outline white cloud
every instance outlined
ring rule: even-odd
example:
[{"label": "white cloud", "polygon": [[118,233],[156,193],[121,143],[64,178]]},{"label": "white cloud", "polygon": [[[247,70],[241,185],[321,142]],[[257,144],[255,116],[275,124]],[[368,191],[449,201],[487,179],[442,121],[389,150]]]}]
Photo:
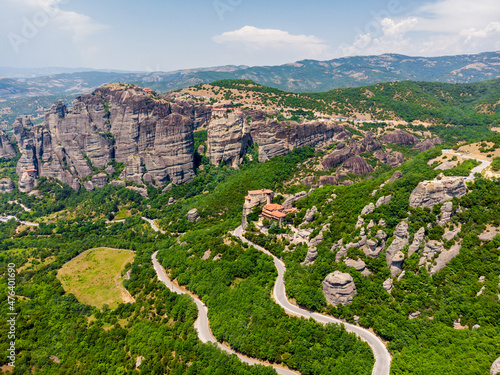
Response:
[{"label": "white cloud", "polygon": [[63,31],[70,33],[75,41],[80,41],[106,28],[108,26],[94,22],[88,15],[62,9],[62,7],[70,1],[68,0],[9,0],[16,13],[22,16],[22,22],[26,19],[40,29],[55,27],[54,32]]},{"label": "white cloud", "polygon": [[500,4],[499,0],[483,0],[479,2],[473,2],[469,0],[438,0],[420,6],[410,15],[403,17],[390,16],[380,20],[371,20],[365,28],[365,32],[358,36],[352,44],[340,47],[338,52],[343,55],[350,55],[357,54],[362,55],[388,53],[397,53],[428,56],[448,54],[473,53],[500,50]]},{"label": "white cloud", "polygon": [[321,56],[328,50],[328,46],[320,39],[312,35],[308,36],[304,35],[293,35],[286,31],[275,29],[261,29],[251,26],[245,26],[240,29],[223,33],[214,37],[213,40],[218,43],[234,46],[241,46],[255,51],[264,50],[272,50],[275,52],[282,50],[288,51],[293,50],[304,57],[312,58]]}]

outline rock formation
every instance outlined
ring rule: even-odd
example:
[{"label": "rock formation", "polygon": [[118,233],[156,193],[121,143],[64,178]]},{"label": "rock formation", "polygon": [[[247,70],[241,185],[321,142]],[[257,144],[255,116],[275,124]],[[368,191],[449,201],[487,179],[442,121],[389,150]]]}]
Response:
[{"label": "rock formation", "polygon": [[360,272],[363,276],[367,276],[371,275],[371,273],[366,267],[366,265],[364,261],[359,259],[355,260],[350,258],[346,258],[344,261],[347,267],[350,267],[355,269]]},{"label": "rock formation", "polygon": [[492,365],[490,369],[490,375],[496,375],[500,374],[500,356]]},{"label": "rock formation", "polygon": [[304,222],[310,223],[311,222],[314,220],[315,215],[318,211],[316,207],[314,205],[312,208],[307,210],[305,215],[304,218]]},{"label": "rock formation", "polygon": [[213,165],[218,165],[222,162],[230,166],[236,167],[240,164],[240,160],[245,154],[252,141],[250,134],[245,132],[244,120],[243,115],[229,114],[225,117],[212,119],[207,128],[208,137],[207,140],[207,155]]},{"label": "rock formation", "polygon": [[15,187],[11,179],[9,178],[2,178],[4,179],[0,179],[0,193],[9,193],[13,192]]},{"label": "rock formation", "polygon": [[405,257],[404,253],[400,251],[398,251],[392,258],[391,264],[390,267],[391,275],[392,277],[396,276],[402,272],[402,265],[404,261]]},{"label": "rock formation", "polygon": [[309,247],[308,250],[305,260],[300,264],[303,265],[308,265],[312,264],[316,260],[318,253],[317,248],[315,247]]},{"label": "rock formation", "polygon": [[450,221],[453,209],[453,203],[451,202],[445,202],[441,208],[441,215],[438,221],[438,225],[443,226],[444,226]]},{"label": "rock formation", "polygon": [[436,144],[442,144],[443,142],[443,140],[441,138],[437,137],[436,138],[430,139],[428,139],[414,146],[413,148],[419,151],[426,151],[434,148]]},{"label": "rock formation", "polygon": [[349,172],[354,174],[357,175],[361,175],[373,172],[374,171],[373,167],[366,162],[361,156],[356,155],[351,157],[347,160],[344,162],[343,167],[349,170]]},{"label": "rock formation", "polygon": [[200,218],[198,214],[198,210],[195,208],[191,210],[187,213],[187,218],[189,222],[195,222],[199,221]]},{"label": "rock formation", "polygon": [[449,177],[441,176],[437,178],[441,178],[430,181],[424,181],[419,183],[412,193],[409,201],[410,207],[416,208],[419,207],[427,207],[431,209],[436,204],[443,203],[450,200],[455,197],[460,198],[464,196],[467,192],[467,188],[463,177]]},{"label": "rock formation", "polygon": [[335,305],[341,304],[346,305],[352,303],[354,297],[357,293],[355,284],[353,279],[351,275],[347,273],[343,273],[339,271],[334,272],[329,274],[324,280],[322,284],[323,293],[328,303]]},{"label": "rock formation", "polygon": [[372,203],[371,203],[367,205],[362,209],[361,214],[362,216],[373,213],[375,209],[376,206]]},{"label": "rock formation", "polygon": [[[400,266],[404,260],[404,255],[401,251],[408,243],[408,224],[403,221],[396,228],[394,232],[394,239],[390,246],[386,249],[386,258],[387,264],[391,269],[391,273],[393,277],[401,272]],[[403,255],[403,257],[401,260],[401,255]]]},{"label": "rock formation", "polygon": [[404,157],[402,153],[396,152],[384,152],[381,150],[379,150],[374,153],[374,157],[378,160],[385,164],[389,165],[393,167],[396,167],[404,163]]},{"label": "rock formation", "polygon": [[12,145],[8,139],[7,136],[4,131],[0,130],[0,158],[10,159],[16,156],[16,153]]},{"label": "rock formation", "polygon": [[319,184],[322,185],[338,185],[338,178],[334,176],[321,176],[319,179]]},{"label": "rock formation", "polygon": [[381,144],[374,139],[373,137],[373,133],[369,131],[368,131],[365,136],[365,137],[361,142],[365,149],[361,152],[371,152],[377,150],[381,148]]},{"label": "rock formation", "polygon": [[297,202],[298,201],[307,197],[307,192],[303,191],[284,199],[286,200],[283,203],[283,207],[286,209],[288,209],[292,207],[293,203]]},{"label": "rock formation", "polygon": [[328,155],[322,160],[321,164],[324,170],[332,169],[337,167],[346,161],[351,157],[355,155],[351,149],[345,145],[341,144],[345,147],[338,148],[334,151]]},{"label": "rock formation", "polygon": [[387,278],[383,283],[383,288],[389,293],[391,293],[392,290],[394,285],[393,282],[392,278]]},{"label": "rock formation", "polygon": [[245,111],[245,112],[227,114],[222,117],[214,117],[207,126],[208,137],[206,154],[213,165],[217,165],[223,162],[235,167],[240,164],[241,159],[252,144],[258,144],[258,160],[263,162],[275,156],[286,154],[295,148],[309,145],[314,146],[324,145],[330,142],[344,140],[350,138],[350,133],[341,126],[335,123],[327,123],[316,121],[298,124],[289,122],[279,122],[266,119],[262,111]]},{"label": "rock formation", "polygon": [[399,130],[395,130],[390,133],[383,136],[380,139],[382,143],[391,144],[403,145],[407,146],[412,145],[419,143],[419,139],[415,136],[404,131]]},{"label": "rock formation", "polygon": [[389,195],[387,196],[383,196],[378,199],[375,205],[377,208],[383,205],[388,204],[391,202],[393,195]]},{"label": "rock formation", "polygon": [[[139,183],[145,173],[149,174],[148,179],[160,186],[171,180],[177,184],[185,183],[194,177],[194,166],[193,133],[197,110],[194,104],[189,102],[178,102],[172,103],[162,99],[158,99],[143,91],[126,85],[112,84],[97,89],[91,94],[85,94],[76,99],[70,112],[63,103],[55,103],[46,114],[42,125],[27,129],[18,120],[14,125],[14,133],[22,155],[17,168],[24,187],[29,190],[29,177],[34,179],[40,176],[53,177],[75,188],[79,188],[79,180],[93,174],[93,167],[103,169],[113,160],[128,165],[123,176]],[[28,176],[24,176],[26,170],[33,170]]]},{"label": "rock formation", "polygon": [[408,257],[410,257],[419,250],[424,240],[425,236],[425,229],[426,228],[422,227],[415,233],[412,244],[410,246],[408,252]]},{"label": "rock formation", "polygon": [[403,173],[400,171],[396,171],[391,178],[382,184],[381,184],[380,188],[382,188],[386,185],[404,177]]}]

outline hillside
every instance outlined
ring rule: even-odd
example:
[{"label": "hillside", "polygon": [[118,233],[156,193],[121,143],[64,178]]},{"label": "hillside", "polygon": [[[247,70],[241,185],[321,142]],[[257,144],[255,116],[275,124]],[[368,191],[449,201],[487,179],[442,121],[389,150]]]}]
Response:
[{"label": "hillside", "polygon": [[367,120],[417,122],[431,124],[447,124],[471,126],[481,126],[498,124],[500,119],[500,80],[496,80],[465,84],[455,84],[420,82],[406,82],[384,83],[358,88],[338,89],[322,93],[291,93],[263,86],[247,80],[220,80],[208,85],[200,85],[180,91],[176,96],[189,95],[197,97],[205,97],[241,103],[250,107],[261,108],[271,111],[289,112],[293,110],[311,111],[335,117],[346,117],[354,119]]},{"label": "hillside", "polygon": [[88,92],[101,85],[112,82],[132,83],[149,87],[156,91],[163,92],[224,79],[245,79],[252,80],[260,84],[293,92],[313,92],[326,91],[338,88],[366,86],[374,83],[403,81],[407,80],[452,83],[468,83],[494,79],[500,77],[500,52],[489,52],[473,55],[466,55],[435,57],[415,57],[393,54],[347,57],[327,61],[305,60],[278,66],[226,66],[184,70],[169,72],[152,72],[130,73],[93,71],[89,72],[66,73],[30,78],[22,78],[0,79],[0,100],[16,98],[22,95],[29,96],[78,94]]},{"label": "hillside", "polygon": [[[382,366],[384,375],[485,374],[500,354],[500,266],[500,200],[500,138],[486,123],[446,126],[439,116],[460,105],[465,119],[483,110],[488,119],[496,119],[496,81],[461,85],[402,82],[313,94],[288,93],[247,81],[225,80],[163,95],[133,85],[111,84],[79,97],[71,109],[58,101],[45,115],[40,125],[21,117],[14,123],[12,142],[0,131],[0,190],[0,264],[16,269],[17,337],[20,343],[14,375],[32,371],[57,374],[73,371],[76,362],[80,373],[133,374],[137,373],[271,375],[277,372],[269,366],[249,366],[211,344],[204,344],[194,325],[198,306],[189,298],[171,293],[156,276],[151,257],[155,252],[171,281],[199,298],[198,307],[207,313],[213,337],[232,350],[285,371],[304,374],[369,375],[380,360],[369,345],[347,329],[345,322],[369,334],[393,357]],[[340,102],[381,115],[375,106],[402,116],[397,123],[332,120]],[[99,267],[99,261],[78,263],[85,251],[96,248],[131,249],[136,257]],[[106,307],[104,299],[96,300],[98,283],[126,289],[131,297],[122,303],[117,295]],[[421,108],[429,125],[410,125],[402,119],[404,108]],[[289,315],[277,299],[282,297],[312,320]],[[0,293],[8,308],[8,274],[2,274]],[[341,320],[341,324],[320,324],[317,313]],[[72,283],[56,276],[72,265]],[[268,250],[286,266],[286,272],[275,269],[277,262],[260,248]],[[280,296],[274,288],[280,274],[285,276]],[[127,261],[127,279],[116,278]],[[437,118],[428,118],[426,103],[432,106]],[[7,342],[1,341],[0,350],[8,350]]]}]

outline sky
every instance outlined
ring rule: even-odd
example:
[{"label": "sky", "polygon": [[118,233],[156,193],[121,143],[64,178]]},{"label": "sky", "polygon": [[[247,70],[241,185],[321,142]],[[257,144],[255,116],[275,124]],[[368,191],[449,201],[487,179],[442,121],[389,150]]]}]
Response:
[{"label": "sky", "polygon": [[307,1],[287,0],[26,0],[0,0],[0,66],[22,68],[60,67],[126,70],[131,71],[165,71],[226,65],[278,65],[306,59],[327,60],[346,56],[394,53],[416,56],[436,56],[475,53],[500,50],[500,1],[496,0],[436,0],[428,1],[406,0],[311,0]]}]

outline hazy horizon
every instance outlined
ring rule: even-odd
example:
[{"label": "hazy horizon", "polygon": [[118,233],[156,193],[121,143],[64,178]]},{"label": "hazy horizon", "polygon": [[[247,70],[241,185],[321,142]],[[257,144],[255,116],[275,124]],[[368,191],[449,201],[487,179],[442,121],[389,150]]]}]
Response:
[{"label": "hazy horizon", "polygon": [[500,50],[500,3],[490,0],[475,4],[462,0],[435,0],[422,3],[410,0],[362,1],[348,3],[320,1],[305,3],[294,0],[269,3],[259,0],[216,0],[208,2],[191,1],[168,3],[156,0],[141,3],[112,0],[103,3],[93,0],[78,2],[67,0],[5,0],[0,5],[0,50],[0,66],[32,69],[54,67],[134,71],[170,71],[229,65],[245,65],[252,66],[279,65],[307,59],[326,60],[357,55],[377,55],[388,53],[428,57],[476,53]]}]

